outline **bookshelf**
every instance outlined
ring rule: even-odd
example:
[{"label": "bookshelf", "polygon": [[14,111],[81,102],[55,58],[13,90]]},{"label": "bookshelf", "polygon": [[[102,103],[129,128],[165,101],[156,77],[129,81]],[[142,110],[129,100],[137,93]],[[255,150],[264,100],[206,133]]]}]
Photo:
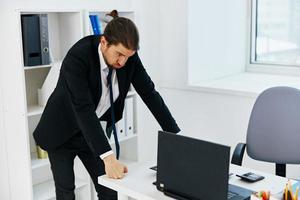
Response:
[{"label": "bookshelf", "polygon": [[30,70],[44,68],[49,68],[53,65],[50,64],[48,65],[41,65],[37,66],[25,67],[24,70]]},{"label": "bookshelf", "polygon": [[[18,15],[20,20],[22,15],[43,14],[47,16],[48,22],[48,37],[49,41],[50,63],[43,65],[25,66],[24,61],[23,62],[24,81],[26,97],[26,103],[27,111],[25,115],[26,116],[27,128],[26,133],[28,137],[30,153],[31,167],[32,197],[35,200],[55,199],[55,189],[49,159],[37,159],[36,146],[33,137],[33,132],[39,121],[47,100],[54,88],[56,84],[59,73],[60,66],[63,59],[70,47],[77,41],[84,36],[83,31],[82,12],[81,10],[75,11],[42,11],[42,13],[37,10],[34,11],[19,11]],[[91,199],[91,184],[89,176],[85,169],[79,160],[75,159],[74,165],[76,177],[75,176],[76,188],[75,192],[77,199]],[[40,99],[40,95],[46,96],[46,99]],[[20,32],[22,37],[22,29],[20,25]]]},{"label": "bookshelf", "polygon": [[[27,140],[25,146],[28,146],[28,152],[26,154],[30,160],[29,171],[25,171],[26,175],[30,176],[31,188],[27,199],[41,200],[48,199],[55,199],[55,189],[50,166],[49,159],[37,159],[36,146],[33,137],[33,132],[39,121],[45,107],[48,98],[56,85],[62,60],[71,46],[81,38],[92,33],[92,29],[90,27],[89,14],[94,14],[98,15],[101,21],[108,11],[88,10],[30,10],[17,10],[16,14],[19,21],[19,33],[21,50],[23,50],[21,20],[21,15],[39,14],[43,14],[47,15],[48,21],[48,31],[50,60],[49,64],[29,66],[24,65],[23,55],[20,55],[22,62],[21,66],[23,79],[25,107],[25,111],[24,115],[26,127],[25,133]],[[138,161],[138,149],[137,116],[137,93],[131,88],[126,99],[127,108],[124,109],[124,119],[122,123],[123,135],[120,139],[121,153],[121,161],[129,165]],[[79,159],[75,159],[74,165],[76,188],[76,199],[96,199],[97,196],[90,178],[84,167]],[[134,20],[134,11],[119,11],[120,15]],[[113,149],[115,149],[113,139],[110,143]],[[130,123],[125,120],[130,118]],[[130,127],[128,131],[126,129]]]}]

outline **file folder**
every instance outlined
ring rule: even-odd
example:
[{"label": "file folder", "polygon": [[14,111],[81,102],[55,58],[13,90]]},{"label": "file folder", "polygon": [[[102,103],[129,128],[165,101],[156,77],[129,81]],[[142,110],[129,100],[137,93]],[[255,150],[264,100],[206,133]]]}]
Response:
[{"label": "file folder", "polygon": [[118,138],[119,140],[125,137],[126,137],[125,132],[125,119],[123,118],[116,123],[116,127]]},{"label": "file folder", "polygon": [[126,135],[129,136],[133,135],[133,129],[134,131],[133,122],[133,97],[128,97],[130,98],[126,98],[125,103],[125,117],[126,121],[125,125],[126,131]]}]

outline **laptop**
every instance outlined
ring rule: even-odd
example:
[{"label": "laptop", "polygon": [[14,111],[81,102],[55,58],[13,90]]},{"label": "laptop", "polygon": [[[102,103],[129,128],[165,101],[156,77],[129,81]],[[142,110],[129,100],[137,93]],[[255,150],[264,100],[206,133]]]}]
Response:
[{"label": "laptop", "polygon": [[157,190],[164,192],[165,195],[181,200],[234,200],[248,200],[253,192],[246,189],[228,184],[229,172],[230,147],[184,136],[162,131],[159,131],[158,136],[157,176],[156,184]]}]

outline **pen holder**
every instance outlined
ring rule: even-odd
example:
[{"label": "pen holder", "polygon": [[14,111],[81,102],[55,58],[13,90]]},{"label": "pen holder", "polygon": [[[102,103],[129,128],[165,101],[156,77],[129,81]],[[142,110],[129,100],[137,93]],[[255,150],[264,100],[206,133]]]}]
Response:
[{"label": "pen holder", "polygon": [[47,151],[43,150],[40,146],[37,146],[37,155],[38,159],[43,159],[48,158],[48,154]]},{"label": "pen holder", "polygon": [[296,196],[291,193],[290,191],[285,191],[287,192],[283,192],[282,199],[285,200],[298,200],[298,191]]}]

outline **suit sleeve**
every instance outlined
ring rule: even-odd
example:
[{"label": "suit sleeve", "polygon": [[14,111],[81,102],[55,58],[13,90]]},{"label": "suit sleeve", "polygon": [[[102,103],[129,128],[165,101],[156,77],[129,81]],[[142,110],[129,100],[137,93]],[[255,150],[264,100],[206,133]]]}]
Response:
[{"label": "suit sleeve", "polygon": [[62,65],[61,72],[65,80],[66,90],[70,100],[79,127],[86,141],[93,153],[97,156],[102,154],[111,150],[111,148],[108,142],[104,132],[96,115],[95,110],[95,105],[93,102],[87,79],[88,68],[88,64],[80,56],[76,55],[71,51],[66,56]]},{"label": "suit sleeve", "polygon": [[133,59],[134,69],[132,80],[132,83],[135,89],[144,102],[151,112],[160,125],[163,130],[166,131],[174,133],[178,133],[180,130],[176,122],[172,116],[169,110],[159,93],[155,90],[155,86],[153,82],[145,70],[139,57],[136,52],[136,54],[134,60]]}]

